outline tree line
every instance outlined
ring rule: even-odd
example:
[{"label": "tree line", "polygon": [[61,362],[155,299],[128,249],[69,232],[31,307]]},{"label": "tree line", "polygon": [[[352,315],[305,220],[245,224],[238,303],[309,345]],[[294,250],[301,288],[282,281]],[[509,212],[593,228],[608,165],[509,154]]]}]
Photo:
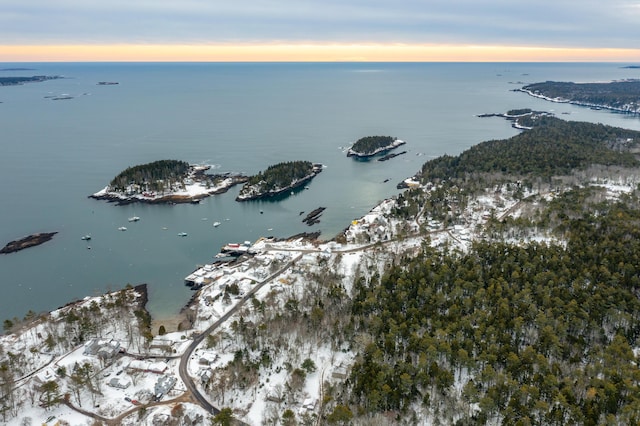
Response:
[{"label": "tree line", "polygon": [[[510,176],[533,176],[547,178],[557,175],[566,175],[576,170],[583,169],[594,164],[633,167],[640,165],[639,161],[629,149],[611,149],[612,145],[623,147],[640,142],[640,132],[598,124],[565,121],[551,116],[532,115],[519,118],[519,124],[534,127],[509,139],[487,141],[474,146],[457,156],[445,155],[429,161],[424,164],[419,175],[423,182],[448,180],[464,181],[475,175],[497,173]],[[621,140],[626,142],[630,138],[632,142],[620,144]]]},{"label": "tree line", "polygon": [[260,192],[267,192],[271,190],[275,190],[287,187],[295,181],[308,176],[313,173],[313,164],[308,161],[288,161],[269,166],[266,170],[262,171],[255,175],[250,177],[245,186],[252,186],[256,185],[260,186]]},{"label": "tree line", "polygon": [[375,152],[379,148],[385,147],[393,143],[397,139],[390,136],[367,136],[357,140],[352,146],[350,150],[363,154],[367,154]]},{"label": "tree line", "polygon": [[618,108],[633,104],[637,106],[640,101],[640,80],[624,80],[605,83],[587,83],[559,82],[549,81],[531,84],[523,87],[523,90],[527,90],[533,93],[543,95],[550,98],[560,98],[578,102],[604,106],[610,106]]},{"label": "tree line", "polygon": [[125,191],[128,186],[132,184],[143,186],[161,181],[174,182],[180,181],[189,171],[189,163],[177,160],[161,160],[141,165],[137,165],[126,169],[113,178],[109,185],[113,191]]}]

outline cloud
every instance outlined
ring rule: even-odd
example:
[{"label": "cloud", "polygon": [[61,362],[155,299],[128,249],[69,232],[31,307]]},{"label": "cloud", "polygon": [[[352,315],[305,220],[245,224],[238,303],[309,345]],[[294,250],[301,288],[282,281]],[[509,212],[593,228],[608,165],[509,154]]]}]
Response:
[{"label": "cloud", "polygon": [[640,37],[640,2],[633,0],[580,0],[539,0],[533,3],[514,0],[328,0],[322,1],[300,0],[247,0],[243,1],[215,0],[113,0],[109,1],[83,0],[0,0],[0,40],[6,44],[133,43],[165,44],[169,43],[274,42],[362,42],[385,43],[441,43],[576,47],[635,48]]}]

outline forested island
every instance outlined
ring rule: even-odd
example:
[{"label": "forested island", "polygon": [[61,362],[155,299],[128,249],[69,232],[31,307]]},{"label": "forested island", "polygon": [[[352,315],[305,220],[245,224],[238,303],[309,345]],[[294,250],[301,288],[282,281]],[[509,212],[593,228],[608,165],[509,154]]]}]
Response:
[{"label": "forested island", "polygon": [[231,187],[247,180],[246,176],[231,173],[212,175],[204,173],[211,168],[207,165],[191,165],[185,161],[175,160],[160,160],[127,168],[112,179],[108,186],[89,197],[115,202],[121,205],[136,202],[159,203],[177,203],[192,202],[208,196],[225,192]]},{"label": "forested island", "polygon": [[49,80],[63,78],[60,76],[47,76],[41,75],[43,76],[19,77],[0,77],[0,86],[18,85],[31,82],[41,82]]},{"label": "forested island", "polygon": [[390,136],[368,136],[359,139],[347,150],[347,157],[354,157],[363,159],[371,157],[381,153],[385,153],[406,143],[406,142]]},{"label": "forested island", "polygon": [[515,91],[522,91],[532,96],[555,102],[569,103],[594,108],[602,108],[625,113],[640,114],[640,80],[633,79],[602,83],[582,83],[549,81],[527,85]]},{"label": "forested island", "polygon": [[305,161],[290,161],[280,163],[273,165],[253,176],[249,177],[247,182],[242,187],[235,201],[242,201],[253,200],[263,198],[270,198],[285,193],[301,186],[305,184],[322,171],[322,165]]}]

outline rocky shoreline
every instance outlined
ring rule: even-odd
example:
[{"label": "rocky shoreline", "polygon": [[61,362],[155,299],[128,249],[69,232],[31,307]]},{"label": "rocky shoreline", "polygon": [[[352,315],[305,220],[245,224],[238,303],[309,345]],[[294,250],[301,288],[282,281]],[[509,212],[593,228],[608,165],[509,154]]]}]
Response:
[{"label": "rocky shoreline", "polygon": [[12,241],[6,244],[5,247],[0,250],[0,254],[7,254],[16,252],[21,250],[39,245],[44,243],[52,239],[57,232],[52,232],[48,233],[39,233],[30,235],[21,239]]},{"label": "rocky shoreline", "polygon": [[208,190],[204,189],[199,193],[187,195],[181,194],[170,194],[162,196],[148,197],[137,194],[126,196],[118,192],[111,192],[106,188],[94,194],[87,196],[92,199],[101,200],[121,206],[135,203],[152,204],[175,204],[199,202],[201,200],[210,196],[224,193],[234,186],[246,182],[249,177],[242,175],[214,175],[216,176],[203,175],[207,178],[213,179],[221,177],[231,180],[228,183],[213,189]]}]

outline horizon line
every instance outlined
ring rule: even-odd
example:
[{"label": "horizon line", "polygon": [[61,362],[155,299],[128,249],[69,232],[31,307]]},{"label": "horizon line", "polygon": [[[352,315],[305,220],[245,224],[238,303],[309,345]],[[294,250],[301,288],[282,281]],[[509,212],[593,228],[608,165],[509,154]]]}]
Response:
[{"label": "horizon line", "polygon": [[0,45],[0,62],[222,62],[417,62],[619,62],[640,63],[640,49],[555,47],[442,44],[360,43],[245,43],[241,44],[70,44],[48,45]]}]

